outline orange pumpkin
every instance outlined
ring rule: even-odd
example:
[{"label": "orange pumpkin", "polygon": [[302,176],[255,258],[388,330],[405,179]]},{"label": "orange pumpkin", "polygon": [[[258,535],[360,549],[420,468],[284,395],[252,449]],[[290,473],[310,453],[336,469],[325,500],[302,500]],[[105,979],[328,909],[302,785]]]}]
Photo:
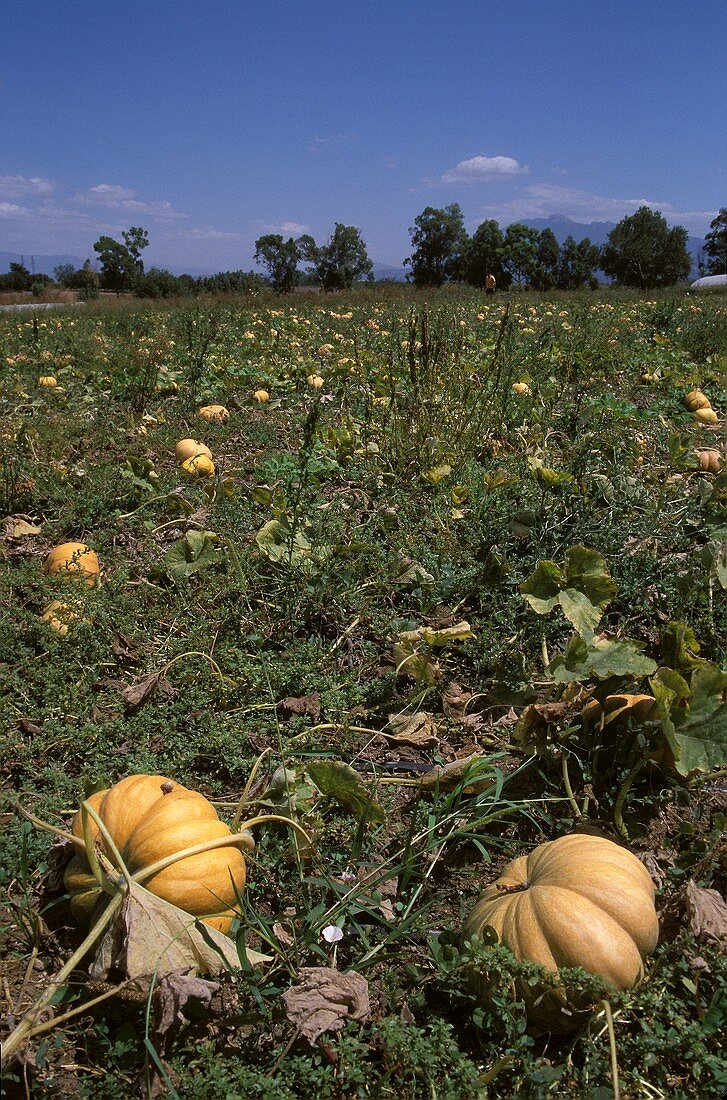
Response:
[{"label": "orange pumpkin", "polygon": [[[659,929],[654,903],[654,888],[646,868],[634,855],[606,838],[574,833],[544,844],[507,865],[497,881],[487,888],[467,920],[462,935],[468,941],[492,927],[501,943],[508,947],[518,961],[538,963],[556,975],[560,967],[580,967],[601,978],[609,986],[621,991],[635,984],[644,974],[643,960],[656,948]],[[582,1014],[562,986],[534,988],[525,982],[517,984],[518,995],[524,1000],[530,1020],[541,1029],[561,1033],[580,1025]],[[473,967],[470,978],[474,989],[486,999],[489,983],[487,974]]]},{"label": "orange pumpkin", "polygon": [[100,571],[98,555],[86,545],[79,542],[67,542],[55,547],[48,555],[43,565],[43,572],[47,575],[56,577],[60,580],[84,580],[87,585],[92,586],[98,582]]},{"label": "orange pumpkin", "polygon": [[698,388],[689,392],[684,398],[684,402],[689,411],[694,412],[701,408],[710,408],[711,404],[709,398]]},{"label": "orange pumpkin", "polygon": [[229,411],[224,406],[218,404],[214,404],[199,408],[199,415],[206,421],[214,423],[224,423],[229,419],[230,415]]},{"label": "orange pumpkin", "polygon": [[[228,826],[218,818],[216,810],[204,796],[162,776],[141,774],[127,777],[111,788],[97,793],[89,799],[116,845],[127,868],[132,875],[173,854],[214,839],[233,835]],[[226,934],[236,914],[236,891],[241,893],[246,881],[246,866],[241,847],[253,847],[252,836],[249,841],[237,840],[230,844],[179,859],[141,882],[149,891]],[[84,854],[77,854],[66,869],[64,883],[71,897],[71,912],[79,922],[88,921],[101,893]],[[92,819],[91,832],[100,849],[113,861],[113,855]],[[72,832],[80,839],[84,835],[80,809],[72,822]]]}]

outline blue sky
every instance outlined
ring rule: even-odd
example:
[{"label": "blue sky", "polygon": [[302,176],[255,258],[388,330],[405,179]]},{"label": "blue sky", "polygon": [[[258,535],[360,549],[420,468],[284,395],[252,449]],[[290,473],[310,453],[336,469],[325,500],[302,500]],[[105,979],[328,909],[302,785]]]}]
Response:
[{"label": "blue sky", "polygon": [[409,226],[425,207],[460,202],[469,231],[491,216],[503,224],[558,213],[582,222],[619,220],[645,202],[700,237],[727,197],[727,0],[288,0],[0,0],[0,251],[90,255],[97,236],[140,224],[150,231],[145,263],[214,270],[251,267],[255,239],[265,232],[308,233],[323,242],[338,221],[358,227],[374,261],[399,265],[410,250]]}]

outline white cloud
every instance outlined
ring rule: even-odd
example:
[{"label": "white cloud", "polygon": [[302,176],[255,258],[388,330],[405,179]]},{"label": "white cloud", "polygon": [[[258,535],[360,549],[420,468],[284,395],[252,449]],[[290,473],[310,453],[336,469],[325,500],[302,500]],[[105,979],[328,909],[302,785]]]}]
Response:
[{"label": "white cloud", "polygon": [[53,193],[54,184],[50,181],[41,177],[25,177],[21,175],[5,175],[0,177],[0,196],[9,199],[30,196],[47,196]]},{"label": "white cloud", "polygon": [[582,222],[603,221],[616,222],[634,213],[642,206],[647,206],[663,215],[670,224],[682,224],[695,233],[704,233],[706,224],[715,216],[713,211],[680,211],[669,202],[643,198],[611,198],[594,193],[547,183],[539,183],[525,188],[522,194],[504,203],[488,205],[481,210],[484,216],[498,219],[506,224],[520,219],[545,218],[554,214],[560,214]]},{"label": "white cloud", "polygon": [[297,236],[309,232],[309,226],[305,224],[299,223],[292,221],[286,221],[278,224],[265,224],[260,227],[262,231],[269,233],[275,233],[290,236]]},{"label": "white cloud", "polygon": [[240,233],[228,231],[219,230],[212,227],[206,228],[191,228],[186,235],[197,240],[241,240],[242,236]]},{"label": "white cloud", "polygon": [[145,201],[137,199],[137,192],[121,186],[101,183],[77,194],[74,200],[80,203],[97,206],[129,215],[139,215],[166,220],[185,218],[185,214],[175,210],[169,202],[161,200]]},{"label": "white cloud", "polygon": [[460,162],[440,178],[439,183],[463,183],[486,182],[511,178],[527,172],[529,168],[520,164],[516,159],[501,155],[490,157],[479,155]]},{"label": "white cloud", "polygon": [[13,203],[5,202],[0,202],[0,218],[16,218],[28,216],[31,213],[29,209]]}]

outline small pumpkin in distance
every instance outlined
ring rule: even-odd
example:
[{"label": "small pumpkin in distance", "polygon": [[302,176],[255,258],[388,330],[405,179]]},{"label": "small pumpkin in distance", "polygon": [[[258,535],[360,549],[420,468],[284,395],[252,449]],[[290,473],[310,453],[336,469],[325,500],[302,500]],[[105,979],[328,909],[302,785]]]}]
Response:
[{"label": "small pumpkin in distance", "polygon": [[[135,774],[127,777],[108,789],[96,793],[88,800],[104,824],[132,875],[171,855],[208,841],[232,835],[228,826],[220,820],[214,807],[204,796],[160,775]],[[249,840],[240,840],[194,855],[185,856],[143,881],[144,887],[157,896],[200,919],[220,931],[227,933],[236,914],[236,891],[241,893],[246,881],[246,864],[241,848],[254,846],[251,835]],[[65,871],[64,884],[71,897],[71,914],[80,924],[88,921],[101,893],[84,854],[78,853]],[[109,859],[114,858],[93,819],[89,823],[94,841]],[[72,833],[83,839],[82,815],[80,809],[72,821]]]},{"label": "small pumpkin in distance", "polygon": [[712,426],[718,423],[718,416],[714,409],[710,406],[706,407],[699,407],[694,413],[695,418],[700,424]]},{"label": "small pumpkin in distance", "polygon": [[68,542],[59,545],[50,552],[43,563],[43,571],[46,575],[55,577],[60,580],[85,580],[86,585],[93,586],[99,582],[100,566],[97,554],[84,543],[76,542]]},{"label": "small pumpkin in distance", "polygon": [[711,405],[709,398],[698,388],[689,392],[684,398],[684,402],[689,411],[694,412],[701,408],[709,408]]},{"label": "small pumpkin in distance", "polygon": [[[497,881],[487,888],[463,926],[463,940],[470,941],[490,927],[518,961],[537,963],[555,975],[563,967],[579,966],[602,979],[607,985],[621,991],[634,985],[644,974],[643,960],[655,949],[659,933],[652,880],[643,864],[630,852],[602,836],[571,834],[541,845],[507,865]],[[516,983],[517,994],[525,1003],[530,1021],[542,1030],[564,1033],[580,1025],[584,1015],[579,1005],[572,1003],[562,986],[535,988],[526,982]],[[490,978],[478,968],[470,968],[471,987],[486,1000]]]},{"label": "small pumpkin in distance", "polygon": [[38,386],[45,388],[56,388],[58,385],[57,379],[54,376],[50,375],[48,376],[40,376],[38,382]]},{"label": "small pumpkin in distance", "polygon": [[230,414],[226,407],[218,404],[211,404],[213,405],[204,406],[199,409],[199,413],[200,417],[208,422],[215,423],[224,423],[229,420]]},{"label": "small pumpkin in distance", "polygon": [[213,477],[215,473],[215,469],[214,462],[207,455],[201,454],[186,459],[181,465],[181,470],[187,477],[196,478]]},{"label": "small pumpkin in distance", "polygon": [[188,459],[201,455],[205,456],[211,460],[212,458],[212,453],[208,447],[202,443],[191,438],[186,438],[179,441],[175,447],[175,454],[177,461],[181,464]]},{"label": "small pumpkin in distance", "polygon": [[695,453],[701,470],[708,473],[717,474],[721,472],[723,461],[721,451],[710,449],[705,450],[697,450]]},{"label": "small pumpkin in distance", "polygon": [[520,381],[513,383],[512,388],[513,392],[520,395],[529,395],[531,392],[530,386],[525,382]]},{"label": "small pumpkin in distance", "polygon": [[322,388],[324,384],[324,380],[322,376],[316,373],[313,373],[307,376],[307,383],[311,388],[318,389]]},{"label": "small pumpkin in distance", "polygon": [[253,394],[253,399],[258,403],[267,403],[270,398],[269,392],[264,389],[256,389]]}]

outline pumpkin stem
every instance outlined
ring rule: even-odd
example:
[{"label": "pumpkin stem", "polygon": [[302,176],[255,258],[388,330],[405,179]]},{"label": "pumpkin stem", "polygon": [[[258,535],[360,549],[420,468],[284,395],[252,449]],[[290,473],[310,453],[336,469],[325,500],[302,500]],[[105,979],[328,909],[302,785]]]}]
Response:
[{"label": "pumpkin stem", "polygon": [[625,840],[629,840],[629,832],[623,820],[623,807],[629,790],[634,780],[647,761],[647,757],[641,757],[636,762],[628,773],[619,791],[614,804],[614,823],[618,832]]},{"label": "pumpkin stem", "polygon": [[[87,800],[82,805],[82,813],[84,824],[84,835],[86,831],[87,814],[92,817],[99,829],[116,863],[116,867],[123,876],[128,890],[132,889],[132,878],[116,844],[107,827],[99,815],[93,808]],[[95,849],[91,843],[91,850],[98,866]],[[87,843],[86,851],[88,855],[89,848]],[[112,885],[111,893],[116,892]],[[99,880],[102,886],[103,882]]]},{"label": "pumpkin stem", "polygon": [[577,804],[570,781],[566,751],[562,748],[561,753],[561,763],[562,775],[568,801],[572,808],[576,818],[581,818],[583,815]]},{"label": "pumpkin stem", "polygon": [[264,759],[266,755],[272,751],[271,748],[266,748],[258,757],[253,766],[238,803],[232,823],[232,830],[236,831],[240,823],[244,807],[247,801],[250,790]]},{"label": "pumpkin stem", "polygon": [[609,1040],[612,1080],[613,1084],[614,1100],[620,1100],[620,1092],[615,1034],[613,1022],[613,1017],[610,1004],[608,1000],[604,1000],[601,1004],[605,1013],[609,1036]]}]

